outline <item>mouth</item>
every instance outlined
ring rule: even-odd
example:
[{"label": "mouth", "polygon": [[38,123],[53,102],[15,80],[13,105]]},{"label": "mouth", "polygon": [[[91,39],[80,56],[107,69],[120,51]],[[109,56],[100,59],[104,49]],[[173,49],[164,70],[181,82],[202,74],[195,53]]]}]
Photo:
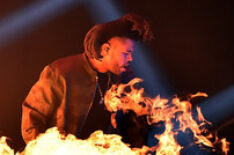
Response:
[{"label": "mouth", "polygon": [[122,72],[127,72],[125,71],[129,70],[129,64],[126,64],[122,66],[121,67]]},{"label": "mouth", "polygon": [[128,68],[129,67],[129,63],[126,64],[122,66],[125,68]]},{"label": "mouth", "polygon": [[129,66],[129,64],[126,64],[121,67],[122,68],[126,71]]}]

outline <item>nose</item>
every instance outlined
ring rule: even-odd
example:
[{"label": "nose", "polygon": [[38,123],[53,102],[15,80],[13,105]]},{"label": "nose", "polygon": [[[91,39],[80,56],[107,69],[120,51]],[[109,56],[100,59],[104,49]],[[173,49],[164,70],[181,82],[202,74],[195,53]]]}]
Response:
[{"label": "nose", "polygon": [[132,53],[129,53],[128,57],[127,61],[128,59],[128,62],[132,62],[133,58],[132,57]]}]

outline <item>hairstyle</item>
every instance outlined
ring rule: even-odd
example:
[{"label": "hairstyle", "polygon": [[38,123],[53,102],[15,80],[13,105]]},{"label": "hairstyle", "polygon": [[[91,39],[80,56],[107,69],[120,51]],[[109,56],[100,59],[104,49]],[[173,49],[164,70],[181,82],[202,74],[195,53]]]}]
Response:
[{"label": "hairstyle", "polygon": [[147,41],[152,39],[153,35],[150,29],[149,23],[142,17],[138,15],[130,13],[128,13],[120,18],[120,19],[106,23],[100,24],[98,24],[91,28],[87,33],[84,40],[84,50],[88,57],[93,58],[99,59],[101,57],[100,52],[101,46],[113,37],[124,37],[129,38],[135,41],[141,40],[142,41]]}]

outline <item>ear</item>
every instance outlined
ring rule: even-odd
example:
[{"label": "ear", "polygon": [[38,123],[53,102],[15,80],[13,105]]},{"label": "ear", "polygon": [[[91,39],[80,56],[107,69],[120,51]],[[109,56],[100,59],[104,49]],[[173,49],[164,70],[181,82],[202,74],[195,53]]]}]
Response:
[{"label": "ear", "polygon": [[109,54],[110,45],[108,43],[104,43],[101,47],[101,52],[100,53],[103,57]]}]

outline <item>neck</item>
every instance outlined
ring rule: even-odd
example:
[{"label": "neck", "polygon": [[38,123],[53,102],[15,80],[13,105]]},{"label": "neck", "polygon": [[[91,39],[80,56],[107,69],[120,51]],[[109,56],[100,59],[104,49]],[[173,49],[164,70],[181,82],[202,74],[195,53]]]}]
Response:
[{"label": "neck", "polygon": [[89,59],[90,62],[93,68],[98,72],[102,73],[106,73],[107,71],[107,69],[105,67],[105,63],[102,61],[95,59]]}]

